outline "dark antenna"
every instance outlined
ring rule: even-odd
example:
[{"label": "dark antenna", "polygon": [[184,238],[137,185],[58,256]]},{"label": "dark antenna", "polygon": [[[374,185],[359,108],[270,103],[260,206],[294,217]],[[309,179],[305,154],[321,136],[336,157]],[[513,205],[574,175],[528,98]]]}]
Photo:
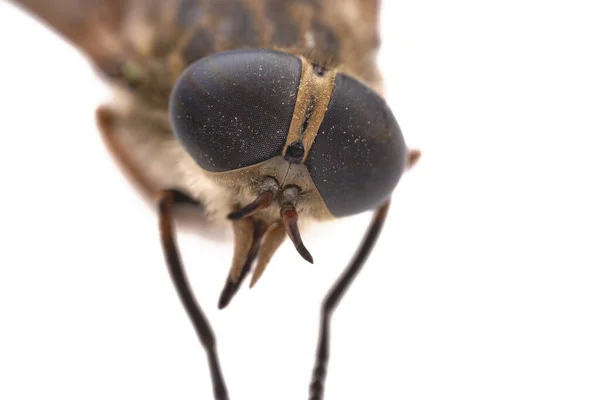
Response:
[{"label": "dark antenna", "polygon": [[312,264],[314,259],[303,243],[298,227],[298,216],[295,207],[300,190],[297,186],[289,186],[282,191],[280,198],[280,209],[281,217],[287,233],[299,254],[307,261]]},{"label": "dark antenna", "polygon": [[287,233],[299,254],[307,261],[312,264],[314,259],[303,243],[300,235],[297,223],[298,217],[296,210],[293,208],[281,212],[281,216]]},{"label": "dark antenna", "polygon": [[276,193],[270,191],[266,191],[259,194],[255,200],[251,203],[239,210],[228,214],[227,218],[231,220],[237,220],[245,218],[250,216],[259,211],[268,207],[272,202],[274,198]]},{"label": "dark antenna", "polygon": [[231,220],[237,220],[249,217],[259,211],[269,207],[277,194],[279,189],[279,185],[275,179],[271,177],[266,177],[261,184],[261,192],[254,201],[241,209],[231,213],[226,217]]}]

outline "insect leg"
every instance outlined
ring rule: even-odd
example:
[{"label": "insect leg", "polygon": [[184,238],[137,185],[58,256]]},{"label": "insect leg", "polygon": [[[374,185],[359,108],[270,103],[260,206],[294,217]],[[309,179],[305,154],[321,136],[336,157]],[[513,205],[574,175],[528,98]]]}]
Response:
[{"label": "insect leg", "polygon": [[158,193],[158,203],[160,223],[161,242],[170,274],[179,297],[196,331],[198,337],[206,352],[210,370],[215,400],[228,400],[229,398],[217,353],[215,336],[208,320],[199,305],[196,301],[182,265],[175,239],[175,234],[173,224],[173,208],[182,204],[199,205],[196,201],[180,191],[174,190],[163,190]]},{"label": "insect leg", "polygon": [[344,294],[360,271],[369,254],[374,247],[386,218],[390,203],[390,201],[388,201],[377,210],[358,250],[353,259],[329,291],[323,301],[321,309],[320,328],[315,365],[313,371],[311,383],[309,390],[309,400],[322,400],[329,356],[329,345],[330,325],[331,317]]},{"label": "insect leg", "polygon": [[121,168],[125,173],[133,182],[138,190],[140,190],[145,199],[151,199],[158,189],[131,158],[130,156],[118,142],[117,133],[114,128],[114,113],[108,107],[99,107],[96,112],[96,117],[103,140]]}]

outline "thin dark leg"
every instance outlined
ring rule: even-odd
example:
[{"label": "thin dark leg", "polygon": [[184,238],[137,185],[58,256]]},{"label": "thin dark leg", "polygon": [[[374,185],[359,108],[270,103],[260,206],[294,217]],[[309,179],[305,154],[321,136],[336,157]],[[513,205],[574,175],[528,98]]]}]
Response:
[{"label": "thin dark leg", "polygon": [[164,190],[159,193],[158,203],[160,218],[160,227],[161,239],[166,260],[170,274],[180,299],[196,331],[198,337],[206,352],[210,370],[215,400],[228,400],[229,398],[226,386],[223,378],[217,353],[215,337],[209,322],[194,297],[181,262],[175,239],[172,211],[175,206],[183,204],[199,205],[196,201],[185,194],[175,190]]},{"label": "thin dark leg", "polygon": [[380,233],[388,212],[390,202],[388,201],[377,210],[361,244],[353,259],[337,281],[332,287],[323,301],[321,309],[320,330],[315,365],[313,371],[311,383],[309,390],[309,400],[322,400],[329,356],[329,346],[330,322],[332,314],[354,279],[358,274],[377,240]]},{"label": "thin dark leg", "polygon": [[255,260],[258,254],[262,238],[266,230],[266,226],[260,221],[256,221],[254,226],[253,241],[239,278],[237,282],[233,282],[228,275],[226,282],[219,298],[218,305],[218,309],[225,309],[239,289],[244,280],[250,271],[253,263]]}]

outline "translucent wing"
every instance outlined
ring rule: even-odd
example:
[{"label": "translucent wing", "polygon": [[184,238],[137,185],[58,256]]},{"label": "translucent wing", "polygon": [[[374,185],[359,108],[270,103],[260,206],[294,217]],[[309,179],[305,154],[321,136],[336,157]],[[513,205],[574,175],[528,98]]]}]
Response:
[{"label": "translucent wing", "polygon": [[[96,67],[115,83],[135,86],[141,96],[149,100],[158,99],[158,104],[165,104],[169,89],[181,70],[190,62],[182,57],[172,57],[174,62],[170,63],[168,56],[173,53],[179,55],[191,45],[194,55],[198,58],[214,50],[214,46],[209,46],[201,40],[191,41],[196,38],[196,32],[205,28],[208,5],[222,3],[219,1],[201,0],[24,0],[12,0],[18,5],[33,14],[77,47],[91,59]],[[139,80],[152,81],[152,87],[140,89]],[[224,3],[237,3],[237,1],[225,0]]]},{"label": "translucent wing", "polygon": [[32,13],[63,36],[88,55],[101,70],[108,71],[113,68],[116,60],[120,59],[126,50],[126,46],[122,38],[122,25],[126,5],[124,0],[102,0],[88,1],[66,0],[17,0],[16,3]]},{"label": "translucent wing", "polygon": [[379,76],[375,64],[375,58],[379,45],[379,0],[86,0],[14,0],[51,26],[87,54],[101,70],[111,76],[121,74],[123,61],[141,58],[143,65],[152,60],[163,60],[171,54],[170,70],[173,79],[188,64],[212,52],[247,47],[277,47],[285,49],[296,49],[319,60],[337,65],[342,64],[373,86],[379,86]]}]

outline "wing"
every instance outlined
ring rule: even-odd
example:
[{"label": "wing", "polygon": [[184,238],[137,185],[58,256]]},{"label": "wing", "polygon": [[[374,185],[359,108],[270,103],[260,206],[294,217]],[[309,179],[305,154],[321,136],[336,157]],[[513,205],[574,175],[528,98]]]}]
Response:
[{"label": "wing", "polygon": [[88,55],[101,70],[111,70],[115,60],[120,58],[125,51],[125,44],[122,39],[121,32],[125,6],[125,0],[102,0],[88,1],[66,0],[18,0],[14,3],[28,10]]},{"label": "wing", "polygon": [[[202,37],[198,38],[197,31],[209,29],[206,25],[207,5],[217,4],[221,1],[204,0],[12,0],[17,4],[34,15],[69,41],[91,59],[97,70],[116,85],[130,88],[146,101],[164,108],[172,84],[183,68],[193,60],[180,57],[183,50],[198,58],[215,50],[214,46],[209,45]],[[225,0],[225,4],[238,2]],[[168,57],[174,53],[173,61]]]},{"label": "wing", "polygon": [[77,47],[89,57],[99,69],[110,77],[121,74],[124,63],[133,59],[146,61],[159,59],[165,56],[177,46],[177,42],[202,19],[205,6],[210,0],[43,0],[12,0],[18,5],[33,14]]},{"label": "wing", "polygon": [[345,65],[354,73],[373,86],[378,86],[379,76],[375,63],[379,44],[379,24],[380,0],[86,0],[14,0],[48,24],[88,55],[99,69],[112,77],[123,74],[123,63],[133,59],[141,60],[141,64],[147,64],[148,60],[163,60],[170,55],[169,65],[171,78],[176,78],[183,68],[197,59],[212,52],[244,47],[274,47],[300,49],[316,58],[339,65]]}]

